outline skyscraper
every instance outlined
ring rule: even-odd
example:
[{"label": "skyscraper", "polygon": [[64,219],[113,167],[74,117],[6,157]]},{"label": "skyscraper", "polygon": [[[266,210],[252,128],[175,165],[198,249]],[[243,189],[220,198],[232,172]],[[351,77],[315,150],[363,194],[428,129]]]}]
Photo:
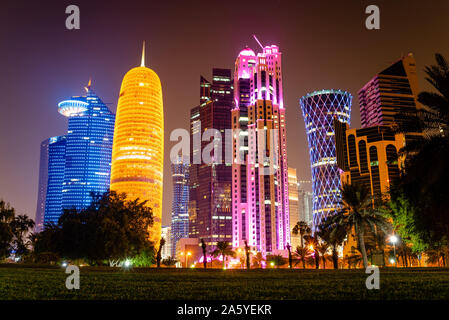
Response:
[{"label": "skyscraper", "polygon": [[297,177],[297,169],[288,167],[288,172],[289,203],[290,217],[290,222],[291,242],[291,246],[294,250],[300,243],[300,235],[292,235],[292,230],[296,224],[300,221],[299,192],[299,188],[298,190],[299,185]]},{"label": "skyscraper", "polygon": [[62,191],[64,179],[64,174],[66,159],[65,155],[66,153],[66,136],[56,136],[48,139],[48,175],[45,205],[44,224],[49,223],[57,223],[62,213]]},{"label": "skyscraper", "polygon": [[342,123],[336,120],[335,123],[335,133],[337,153],[337,163],[341,171],[341,181],[346,184],[357,183],[364,185],[369,188],[373,197],[378,200],[382,200],[382,195],[389,191],[391,183],[398,179],[400,174],[400,167],[399,162],[403,161],[402,157],[398,158],[398,151],[405,146],[405,138],[404,134],[395,134],[389,126],[376,126],[360,129],[349,129],[348,123]]},{"label": "skyscraper", "polygon": [[235,107],[232,111],[233,145],[232,186],[233,238],[233,247],[242,247],[247,240],[248,245],[265,254],[283,250],[290,241],[290,234],[288,188],[288,173],[286,143],[285,111],[283,99],[281,53],[276,45],[262,47],[262,53],[255,54],[253,50],[246,48],[239,53],[235,65],[234,81],[235,87],[234,99]]},{"label": "skyscraper", "polygon": [[172,240],[171,230],[171,226],[162,226],[161,229],[161,238],[165,238],[165,243],[163,247],[162,248],[161,255],[162,259],[167,259],[169,256],[173,258],[175,257],[172,254],[172,245],[171,238]]},{"label": "skyscraper", "polygon": [[302,221],[306,222],[309,226],[312,226],[313,222],[313,194],[309,191],[305,190],[302,185],[302,183],[298,183],[298,196],[299,216],[299,220]]},{"label": "skyscraper", "polygon": [[170,254],[174,259],[176,256],[176,245],[179,239],[184,238],[188,238],[189,234],[188,230],[189,222],[188,208],[189,194],[189,165],[187,161],[183,161],[182,157],[178,156],[175,163],[171,164],[173,187],[173,194],[171,218],[171,227],[170,234],[171,250]]},{"label": "skyscraper", "polygon": [[72,208],[81,209],[89,206],[92,200],[91,192],[97,192],[101,193],[106,192],[109,188],[112,145],[115,116],[94,92],[91,87],[91,80],[86,88],[86,96],[82,97],[72,97],[71,99],[62,101],[58,105],[59,112],[68,118],[68,131],[66,137],[66,160],[62,193],[62,209],[68,209]]},{"label": "skyscraper", "polygon": [[323,90],[308,94],[300,98],[299,102],[304,119],[308,143],[312,175],[313,205],[313,228],[320,224],[321,220],[331,214],[335,213],[338,207],[341,196],[340,191],[341,184],[339,170],[337,164],[336,151],[333,122],[335,118],[344,123],[350,124],[352,97],[350,93],[339,90]]},{"label": "skyscraper", "polygon": [[45,139],[40,146],[40,155],[39,170],[38,191],[37,204],[35,220],[35,232],[38,233],[43,230],[44,223],[45,207],[47,190],[48,178],[48,161],[49,143],[49,139]]},{"label": "skyscraper", "polygon": [[216,154],[214,149],[210,151],[212,162],[208,163],[203,160],[197,161],[211,141],[202,141],[203,134],[217,130],[221,136],[225,137],[225,130],[231,128],[231,112],[233,101],[233,86],[231,80],[231,70],[213,68],[213,82],[207,81],[204,77],[200,77],[200,105],[192,109],[190,114],[191,144],[191,162],[189,173],[189,237],[202,239],[210,245],[214,245],[217,241],[227,241],[231,243],[232,237],[231,192],[231,165],[226,163],[225,152],[226,147],[222,140],[219,142],[222,154]]},{"label": "skyscraper", "polygon": [[[415,116],[420,106],[417,97],[419,92],[418,81],[416,70],[416,62],[412,54],[410,53],[373,77],[358,93],[360,105],[360,111],[362,128],[377,126],[390,126],[397,122],[404,122],[396,116],[401,113],[407,113]],[[419,133],[411,134],[406,135],[411,138],[417,138],[414,136],[419,136]]]},{"label": "skyscraper", "polygon": [[121,193],[126,193],[129,200],[138,198],[142,201],[147,200],[147,206],[152,207],[154,220],[150,232],[150,239],[158,248],[161,235],[162,197],[163,185],[164,134],[164,120],[161,82],[157,74],[145,66],[145,56],[143,48],[141,65],[128,71],[123,78],[119,96],[114,134],[111,175],[111,190]]},{"label": "skyscraper", "polygon": [[103,193],[109,189],[109,181],[114,123],[115,116],[94,92],[91,87],[91,80],[85,90],[87,96],[74,96],[58,103],[58,112],[68,118],[68,130],[65,136],[50,138],[48,149],[48,179],[45,215],[45,222],[57,222],[64,209],[75,209],[80,210],[90,205],[92,199],[91,192]]}]

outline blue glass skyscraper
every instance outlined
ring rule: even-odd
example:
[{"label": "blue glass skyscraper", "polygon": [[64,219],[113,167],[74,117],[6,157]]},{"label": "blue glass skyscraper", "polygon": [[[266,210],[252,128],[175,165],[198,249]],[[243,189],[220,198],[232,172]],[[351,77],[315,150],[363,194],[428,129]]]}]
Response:
[{"label": "blue glass skyscraper", "polygon": [[189,216],[188,212],[189,190],[189,166],[187,161],[183,163],[182,159],[179,155],[171,165],[173,181],[173,200],[172,204],[171,227],[170,243],[171,245],[171,257],[176,257],[176,245],[180,238],[188,238],[189,234]]},{"label": "blue glass skyscraper", "polygon": [[337,211],[340,205],[341,196],[340,189],[341,185],[339,169],[337,165],[336,155],[335,134],[333,123],[334,119],[350,124],[350,120],[352,100],[352,95],[347,92],[339,90],[324,90],[311,93],[301,97],[299,101],[302,112],[304,118],[310,157],[312,176],[313,204],[313,230],[317,227],[323,219]]},{"label": "blue glass skyscraper", "polygon": [[[47,188],[47,198],[46,205],[45,222],[52,221],[56,222],[64,209],[83,209],[91,203],[91,192],[104,192],[109,189],[110,179],[110,169],[115,116],[96,94],[91,90],[90,81],[86,91],[86,96],[74,97],[63,101],[58,104],[58,111],[68,118],[68,130],[65,136],[65,146],[63,176],[60,187],[60,200],[56,195],[49,199],[50,183]],[[49,154],[48,181],[55,178],[51,176],[53,164],[50,160],[55,157],[50,144]]]},{"label": "blue glass skyscraper", "polygon": [[64,174],[66,158],[65,156],[66,152],[66,136],[56,136],[48,139],[48,151],[47,186],[45,204],[44,224],[49,223],[57,223],[62,211],[61,209],[62,199],[62,187],[64,179]]}]

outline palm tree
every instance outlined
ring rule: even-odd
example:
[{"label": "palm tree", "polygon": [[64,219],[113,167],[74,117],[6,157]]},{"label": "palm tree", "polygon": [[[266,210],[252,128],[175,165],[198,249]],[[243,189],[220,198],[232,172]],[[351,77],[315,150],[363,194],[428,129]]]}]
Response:
[{"label": "palm tree", "polygon": [[245,247],[246,263],[246,267],[249,271],[250,267],[250,247],[248,245],[246,240],[244,241]]},{"label": "palm tree", "polygon": [[320,242],[316,249],[319,253],[322,259],[323,265],[323,269],[326,269],[326,255],[328,251],[331,246],[325,242]]},{"label": "palm tree", "polygon": [[[427,75],[426,79],[438,92],[421,92],[418,96],[418,101],[424,106],[417,113],[402,113],[395,116],[396,127],[396,131],[401,132],[422,132],[426,133],[427,137],[434,137],[436,136],[449,137],[449,65],[447,61],[441,54],[437,53],[435,57],[437,64],[432,66],[427,66],[424,70]],[[416,151],[421,149],[419,143],[408,146],[408,151]]]},{"label": "palm tree", "polygon": [[257,268],[261,268],[262,266],[262,262],[266,261],[265,260],[261,252],[257,252],[255,256],[254,256],[252,260],[253,264],[253,266]]},{"label": "palm tree", "polygon": [[366,230],[369,229],[374,233],[376,233],[376,228],[380,228],[384,230],[388,229],[389,225],[382,213],[374,209],[372,203],[371,191],[365,186],[360,184],[355,183],[353,184],[346,184],[341,188],[342,202],[342,210],[330,218],[332,222],[345,228],[348,233],[353,229],[354,229],[359,249],[362,255],[364,268],[367,268],[368,262],[364,238]]},{"label": "palm tree", "polygon": [[203,255],[203,265],[205,270],[207,267],[207,252],[206,250],[207,246],[205,242],[204,243],[204,239],[201,239],[201,244]]},{"label": "palm tree", "polygon": [[292,258],[291,247],[289,243],[287,243],[286,247],[288,251],[288,259],[289,263],[289,267],[291,270],[293,266],[292,265]]},{"label": "palm tree", "polygon": [[225,261],[227,256],[235,256],[235,252],[233,251],[231,246],[229,243],[229,242],[224,241],[220,241],[216,243],[216,248],[212,253],[213,256],[216,257],[221,255],[223,259],[223,270],[225,267]]},{"label": "palm tree", "polygon": [[162,260],[162,264],[168,267],[174,266],[177,262],[178,261],[170,256],[168,257],[167,258]]},{"label": "palm tree", "polygon": [[305,268],[305,263],[306,259],[310,254],[311,253],[309,249],[306,247],[302,246],[298,246],[295,251],[294,253],[299,259],[302,263],[303,267],[304,270]]},{"label": "palm tree", "polygon": [[162,249],[165,244],[165,239],[162,237],[160,240],[160,244],[158,249],[156,258],[157,264],[157,268],[160,268],[161,260],[162,256],[161,258]]},{"label": "palm tree", "polygon": [[313,256],[315,264],[315,268],[318,269],[319,269],[319,264],[320,254],[317,248],[319,245],[319,241],[318,236],[316,233],[314,236],[310,235],[304,236],[304,238],[306,241],[307,246],[311,247],[311,250],[313,250],[314,254]]},{"label": "palm tree", "polygon": [[296,225],[294,227],[292,231],[293,234],[296,235],[300,234],[300,238],[301,242],[300,241],[300,246],[303,247],[303,238],[305,235],[309,235],[311,233],[311,229],[307,223],[303,221],[298,221]]},{"label": "palm tree", "polygon": [[333,263],[334,269],[338,269],[338,255],[337,248],[342,244],[345,239],[347,235],[346,229],[342,226],[338,224],[332,222],[332,216],[327,218],[323,219],[321,223],[318,227],[318,231],[317,232],[322,240],[331,247],[332,255],[331,255]]}]

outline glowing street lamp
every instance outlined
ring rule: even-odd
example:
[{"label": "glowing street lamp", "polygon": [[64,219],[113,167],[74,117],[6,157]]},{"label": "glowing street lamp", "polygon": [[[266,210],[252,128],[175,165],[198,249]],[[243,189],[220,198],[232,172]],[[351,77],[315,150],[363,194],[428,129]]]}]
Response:
[{"label": "glowing street lamp", "polygon": [[[389,239],[392,244],[393,244],[394,252],[394,264],[396,268],[397,266],[396,251],[395,246],[398,241],[399,240],[397,236],[393,234]],[[390,261],[391,263],[391,260]]]}]

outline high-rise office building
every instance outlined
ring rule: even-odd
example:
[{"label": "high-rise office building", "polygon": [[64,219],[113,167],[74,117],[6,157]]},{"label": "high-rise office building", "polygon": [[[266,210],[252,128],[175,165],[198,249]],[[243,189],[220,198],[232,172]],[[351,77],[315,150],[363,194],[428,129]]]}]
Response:
[{"label": "high-rise office building", "polygon": [[290,242],[290,224],[286,138],[285,109],[283,95],[281,53],[276,45],[262,47],[262,52],[256,55],[253,50],[246,48],[239,53],[235,64],[234,83],[235,87],[234,96],[235,107],[232,111],[233,145],[232,184],[233,247],[243,247],[246,240],[248,245],[264,254],[284,250]]},{"label": "high-rise office building", "polygon": [[188,214],[189,188],[189,165],[188,161],[183,161],[182,157],[179,155],[175,162],[171,164],[173,187],[173,194],[171,218],[171,230],[170,234],[171,250],[170,254],[174,259],[176,256],[176,245],[180,238],[188,238],[189,215]]},{"label": "high-rise office building", "polygon": [[59,112],[68,118],[68,131],[66,137],[66,160],[62,193],[62,209],[68,209],[72,208],[81,209],[89,206],[92,200],[91,192],[97,192],[101,193],[106,192],[109,188],[112,145],[115,116],[96,94],[92,89],[89,80],[89,84],[86,88],[87,93],[85,97],[73,97],[58,104]]},{"label": "high-rise office building", "polygon": [[313,196],[312,192],[306,190],[302,187],[301,183],[299,183],[298,188],[298,192],[299,220],[302,221],[306,222],[309,226],[312,226],[313,222]]},{"label": "high-rise office building", "polygon": [[359,129],[349,129],[348,123],[342,123],[336,120],[334,124],[337,154],[337,162],[338,166],[341,170],[341,179],[342,183],[349,184],[358,183],[367,186],[370,190],[373,197],[378,200],[389,190],[391,183],[398,179],[400,174],[400,164],[403,160],[402,157],[398,158],[398,152],[405,144],[405,138],[404,134],[395,134],[389,126],[376,126]]},{"label": "high-rise office building", "polygon": [[66,159],[65,155],[66,153],[66,136],[56,136],[48,139],[48,176],[45,202],[44,225],[48,223],[57,223],[62,213],[62,192]]},{"label": "high-rise office building", "polygon": [[114,139],[112,155],[111,182],[111,190],[121,193],[126,193],[129,200],[138,198],[142,201],[147,201],[146,205],[152,208],[154,221],[150,231],[150,239],[158,249],[161,235],[164,145],[164,120],[161,82],[157,74],[149,68],[145,67],[145,56],[143,48],[141,65],[130,70],[126,73],[122,81],[118,103],[114,134]]},{"label": "high-rise office building", "polygon": [[37,203],[35,221],[35,232],[38,233],[42,231],[44,226],[44,222],[45,208],[47,189],[48,179],[48,161],[49,143],[49,139],[45,139],[40,146],[40,156],[39,169],[38,192]]},{"label": "high-rise office building", "polygon": [[292,230],[296,224],[300,221],[299,192],[299,185],[297,177],[297,169],[288,167],[288,172],[289,203],[290,219],[291,244],[291,246],[293,249],[300,245],[300,236],[292,234]]},{"label": "high-rise office building", "polygon": [[350,124],[352,97],[350,93],[339,90],[323,90],[311,93],[301,97],[299,101],[304,119],[308,143],[312,175],[313,207],[313,230],[320,224],[321,220],[334,213],[338,209],[341,196],[340,191],[341,184],[339,170],[337,165],[336,152],[333,122],[335,118],[342,122]]},{"label": "high-rise office building", "polygon": [[[50,138],[48,149],[48,182],[46,199],[45,222],[51,221],[56,223],[64,209],[75,209],[80,210],[90,205],[92,199],[91,192],[102,193],[109,189],[109,181],[114,124],[115,116],[94,92],[91,87],[91,80],[86,89],[86,96],[74,96],[58,104],[58,112],[68,118],[68,130],[66,136],[55,138]],[[55,183],[62,184],[56,187]],[[62,177],[62,182],[58,181]]]},{"label": "high-rise office building", "polygon": [[161,238],[164,238],[165,242],[164,246],[162,248],[161,255],[162,259],[165,259],[169,257],[175,258],[172,254],[172,249],[173,245],[171,241],[172,237],[171,232],[171,226],[162,226],[161,229]]},{"label": "high-rise office building", "polygon": [[[419,92],[418,81],[416,70],[416,62],[412,54],[410,53],[373,77],[358,93],[362,128],[377,126],[390,126],[396,123],[405,121],[398,117],[399,114],[404,113],[415,115],[420,107],[417,97]],[[409,133],[406,138],[416,138],[420,133]]]},{"label": "high-rise office building", "polygon": [[204,77],[200,77],[200,105],[192,109],[190,114],[191,146],[191,163],[189,171],[189,237],[202,239],[210,245],[214,245],[218,241],[227,241],[231,243],[232,238],[231,191],[231,164],[226,162],[225,151],[226,147],[223,140],[216,140],[221,146],[221,154],[216,154],[213,148],[210,153],[212,161],[206,161],[200,157],[211,142],[202,140],[203,135],[211,132],[213,138],[215,129],[225,138],[225,130],[231,128],[231,111],[233,103],[233,87],[231,79],[231,70],[213,68],[213,82],[207,81]]}]

